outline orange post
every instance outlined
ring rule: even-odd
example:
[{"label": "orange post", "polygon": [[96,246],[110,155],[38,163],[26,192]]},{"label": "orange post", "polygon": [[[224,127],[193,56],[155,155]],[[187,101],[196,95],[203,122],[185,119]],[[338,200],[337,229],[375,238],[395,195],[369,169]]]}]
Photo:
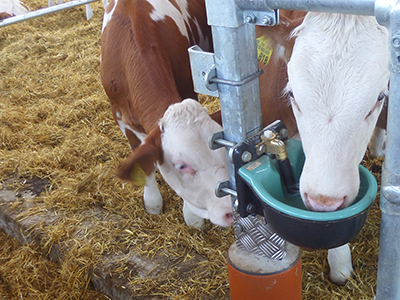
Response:
[{"label": "orange post", "polygon": [[236,244],[233,244],[228,251],[228,268],[230,287],[231,300],[302,300],[301,263],[301,252],[299,247],[289,244],[287,246],[287,256],[282,260],[276,260],[257,256],[245,250],[237,248]]}]

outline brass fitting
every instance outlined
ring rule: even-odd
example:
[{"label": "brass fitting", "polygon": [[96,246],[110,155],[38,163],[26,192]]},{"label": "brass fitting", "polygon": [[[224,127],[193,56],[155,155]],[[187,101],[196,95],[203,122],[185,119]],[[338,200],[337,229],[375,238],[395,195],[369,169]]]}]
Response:
[{"label": "brass fitting", "polygon": [[276,138],[278,134],[273,132],[269,130],[266,130],[260,137],[262,141],[262,142],[257,145],[256,148],[259,155],[263,153],[270,153],[276,155],[277,159],[280,160],[284,160],[287,158],[287,154],[284,142],[281,140]]}]

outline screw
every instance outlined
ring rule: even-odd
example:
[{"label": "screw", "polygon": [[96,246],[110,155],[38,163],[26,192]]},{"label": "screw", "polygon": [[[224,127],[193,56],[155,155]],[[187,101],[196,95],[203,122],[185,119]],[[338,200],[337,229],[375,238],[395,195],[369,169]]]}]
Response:
[{"label": "screw", "polygon": [[256,211],[256,207],[253,203],[249,203],[246,208],[247,213],[252,214]]},{"label": "screw", "polygon": [[262,21],[262,24],[265,25],[273,25],[274,23],[274,19],[270,16],[265,16]]},{"label": "screw", "polygon": [[252,14],[250,15],[249,15],[245,18],[245,22],[248,23],[254,23],[256,19],[256,16]]},{"label": "screw", "polygon": [[400,37],[396,36],[394,36],[391,41],[393,46],[397,48],[400,47]]},{"label": "screw", "polygon": [[252,156],[252,154],[250,152],[246,151],[244,151],[241,157],[242,161],[245,162],[249,162],[251,160]]},{"label": "screw", "polygon": [[273,138],[274,134],[271,130],[268,130],[264,132],[264,137],[268,139],[269,139]]}]

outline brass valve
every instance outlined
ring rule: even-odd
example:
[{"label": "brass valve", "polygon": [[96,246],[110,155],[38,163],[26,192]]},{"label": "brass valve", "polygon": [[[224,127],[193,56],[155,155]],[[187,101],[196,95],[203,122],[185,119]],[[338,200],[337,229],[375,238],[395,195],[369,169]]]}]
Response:
[{"label": "brass valve", "polygon": [[281,140],[277,138],[278,134],[279,133],[275,133],[270,130],[266,130],[260,137],[262,142],[256,145],[257,154],[260,155],[264,153],[267,153],[276,155],[277,159],[281,161],[285,160],[287,158],[287,154],[284,142]]}]

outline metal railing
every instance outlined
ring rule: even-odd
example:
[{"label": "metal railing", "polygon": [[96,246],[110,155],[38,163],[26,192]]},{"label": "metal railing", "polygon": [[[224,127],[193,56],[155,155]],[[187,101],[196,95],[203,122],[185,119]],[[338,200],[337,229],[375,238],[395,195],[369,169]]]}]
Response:
[{"label": "metal railing", "polygon": [[[99,0],[75,0],[40,9],[34,11],[30,11],[25,14],[11,17],[0,21],[0,27],[4,27],[10,25],[26,21],[31,19],[58,12],[67,9],[87,4],[94,2]],[[91,18],[92,13],[88,12],[88,7],[87,9],[87,19]]]}]

